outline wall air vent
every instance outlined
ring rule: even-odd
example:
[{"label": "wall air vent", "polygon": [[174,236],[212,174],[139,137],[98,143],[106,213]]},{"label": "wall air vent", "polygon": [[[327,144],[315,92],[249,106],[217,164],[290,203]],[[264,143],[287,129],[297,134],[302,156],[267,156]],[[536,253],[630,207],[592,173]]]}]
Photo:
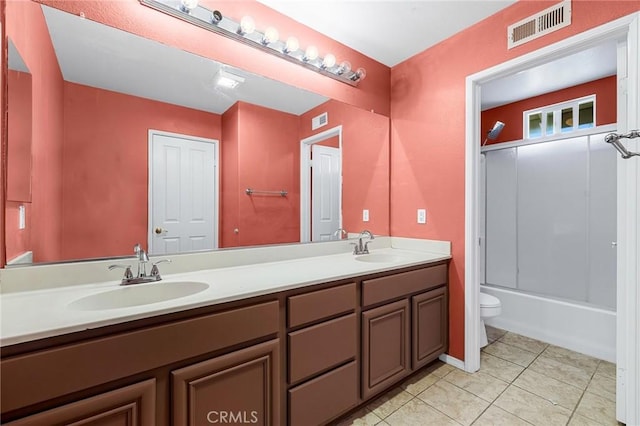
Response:
[{"label": "wall air vent", "polygon": [[328,124],[328,113],[326,112],[313,118],[312,119],[312,130],[315,130],[319,128]]},{"label": "wall air vent", "polygon": [[522,20],[509,26],[507,30],[508,44],[508,49],[515,47],[552,32],[571,24],[571,0],[566,0],[536,14]]}]

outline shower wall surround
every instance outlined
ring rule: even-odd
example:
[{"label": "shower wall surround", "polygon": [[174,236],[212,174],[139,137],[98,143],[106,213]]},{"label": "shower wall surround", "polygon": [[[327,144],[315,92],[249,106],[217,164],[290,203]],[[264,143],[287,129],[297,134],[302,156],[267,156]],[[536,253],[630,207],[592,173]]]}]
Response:
[{"label": "shower wall surround", "polygon": [[589,135],[486,152],[486,195],[485,284],[510,288],[536,295],[546,296],[612,310],[616,309],[616,152],[603,141],[605,133]]}]

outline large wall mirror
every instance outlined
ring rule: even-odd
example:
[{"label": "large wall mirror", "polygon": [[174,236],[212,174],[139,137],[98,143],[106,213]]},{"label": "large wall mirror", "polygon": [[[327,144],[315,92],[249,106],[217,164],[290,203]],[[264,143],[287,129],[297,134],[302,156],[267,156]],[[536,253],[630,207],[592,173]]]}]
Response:
[{"label": "large wall mirror", "polygon": [[[9,135],[19,134],[18,142],[8,138],[8,188],[5,239],[8,266],[132,255],[132,246],[139,241],[154,254],[330,239],[337,227],[354,233],[366,228],[383,236],[389,233],[389,118],[192,53],[35,2],[7,2],[6,24],[9,50]],[[328,217],[334,221],[319,235],[303,232]],[[301,223],[301,199],[309,194],[310,223]],[[309,152],[320,175],[305,169],[300,152]],[[235,89],[217,84],[221,72],[239,83]],[[313,129],[313,119],[326,113],[326,125]],[[369,210],[370,222],[361,222],[364,209]],[[322,180],[334,186],[315,187]],[[13,102],[12,92],[23,91]],[[176,226],[184,230],[174,238]]]}]

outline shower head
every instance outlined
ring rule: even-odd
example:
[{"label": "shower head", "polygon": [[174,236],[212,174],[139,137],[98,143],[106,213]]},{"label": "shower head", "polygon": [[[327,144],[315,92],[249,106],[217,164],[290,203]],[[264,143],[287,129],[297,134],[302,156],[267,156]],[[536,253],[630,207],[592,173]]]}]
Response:
[{"label": "shower head", "polygon": [[495,140],[499,135],[505,125],[502,121],[497,121],[494,125],[492,129],[488,132],[487,137],[487,139]]}]

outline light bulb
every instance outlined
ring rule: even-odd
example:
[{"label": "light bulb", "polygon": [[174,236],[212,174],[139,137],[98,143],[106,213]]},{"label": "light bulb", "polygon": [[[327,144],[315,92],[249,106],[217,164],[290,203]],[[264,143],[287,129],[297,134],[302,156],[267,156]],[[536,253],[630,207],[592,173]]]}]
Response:
[{"label": "light bulb", "polygon": [[292,36],[291,36],[286,40],[286,45],[284,49],[284,53],[288,53],[297,51],[299,48],[299,42],[297,38]]},{"label": "light bulb", "polygon": [[279,33],[277,29],[273,27],[267,27],[264,34],[262,41],[262,43],[266,45],[278,41],[279,37]]},{"label": "light bulb", "polygon": [[363,68],[358,68],[352,78],[353,81],[357,81],[359,82],[365,79],[366,75],[366,70]]},{"label": "light bulb", "polygon": [[308,46],[305,52],[304,60],[307,61],[313,61],[318,58],[319,54],[318,50],[315,46],[311,45],[312,46]]},{"label": "light bulb", "polygon": [[217,25],[222,19],[222,15],[220,11],[216,10],[215,9],[212,13],[211,23],[215,25]]},{"label": "light bulb", "polygon": [[241,20],[240,23],[240,27],[238,31],[240,35],[250,34],[254,32],[255,30],[255,23],[252,17],[248,16],[244,16]]},{"label": "light bulb", "polygon": [[188,13],[192,10],[196,8],[198,5],[198,0],[181,0],[181,2],[180,9],[184,12]]},{"label": "light bulb", "polygon": [[337,73],[338,75],[347,74],[351,71],[351,64],[350,62],[345,60],[346,61],[341,62],[337,71]]},{"label": "light bulb", "polygon": [[336,58],[333,54],[329,53],[324,57],[322,67],[325,68],[329,68],[333,67],[336,63]]}]

